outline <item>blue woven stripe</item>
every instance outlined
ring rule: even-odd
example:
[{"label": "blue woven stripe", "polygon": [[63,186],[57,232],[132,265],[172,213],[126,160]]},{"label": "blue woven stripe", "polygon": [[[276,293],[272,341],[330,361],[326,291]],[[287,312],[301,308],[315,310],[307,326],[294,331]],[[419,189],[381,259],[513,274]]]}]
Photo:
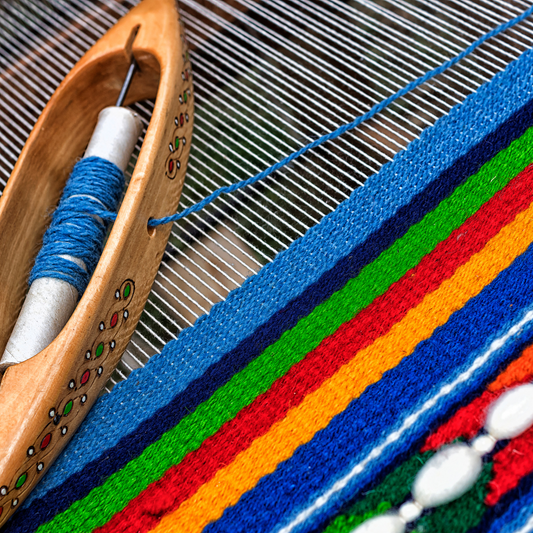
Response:
[{"label": "blue woven stripe", "polygon": [[516,488],[503,495],[495,506],[489,508],[484,515],[479,525],[469,531],[469,533],[512,533],[524,525],[533,514],[533,473],[521,479]]},{"label": "blue woven stripe", "polygon": [[485,163],[533,124],[533,101],[527,104],[507,121],[441,174],[440,178],[431,184],[363,243],[352,250],[318,280],[231,351],[227,353],[201,376],[175,397],[167,406],[106,452],[106,461],[95,461],[81,473],[73,475],[69,479],[32,505],[31,513],[22,511],[16,521],[25,524],[25,531],[38,527],[44,513],[49,513],[52,508],[58,513],[64,510],[73,502],[87,495],[90,490],[135,457],[204,401],[263,351],[265,347],[276,341],[284,331],[291,328],[317,305],[330,296],[406,232],[410,225],[417,222],[444,198],[449,195],[464,178],[473,174]]},{"label": "blue woven stripe", "polygon": [[[393,369],[385,373],[380,381],[366,389],[361,397],[351,402],[347,409],[337,416],[307,444],[300,447],[291,458],[277,467],[274,473],[263,478],[254,489],[243,495],[235,506],[225,511],[221,519],[206,528],[208,533],[223,532],[272,531],[286,524],[302,510],[306,508],[385,439],[388,434],[399,428],[405,418],[416,411],[444,385],[469,368],[475,359],[487,349],[493,339],[499,337],[522,318],[533,302],[533,245],[476,297],[451,317],[446,324],[438,328],[431,338],[419,344],[414,352]],[[359,476],[354,479],[296,531],[309,531],[337,511],[349,499],[400,455],[410,451],[440,418],[468,394],[480,387],[497,372],[498,368],[515,357],[517,345],[533,337],[533,321],[531,321],[516,338],[492,356],[490,363],[483,366],[470,378],[457,387],[450,395],[420,417],[414,425],[392,444]]]},{"label": "blue woven stripe", "polygon": [[[308,285],[318,280],[323,273],[380,227],[384,220],[393,216],[417,194],[422,191],[459,157],[465,154],[483,138],[506,120],[531,98],[529,82],[533,61],[531,52],[526,52],[520,59],[509,66],[505,73],[498,75],[496,83],[483,86],[476,94],[467,98],[466,103],[439,121],[436,127],[428,130],[391,164],[385,165],[379,174],[370,178],[364,187],[355,191],[351,198],[267,266],[257,275],[249,279],[224,302],[214,307],[208,320],[204,316],[190,329],[183,332],[177,342],[159,356],[155,356],[142,371],[137,371],[130,379],[116,387],[112,393],[99,401],[66,451],[28,500],[26,506],[102,455],[110,448],[165,406],[194,380],[201,376],[210,365],[238,346],[248,335],[305,290]],[[165,387],[159,387],[160,380],[165,381]],[[104,416],[106,425],[99,423]]]}]

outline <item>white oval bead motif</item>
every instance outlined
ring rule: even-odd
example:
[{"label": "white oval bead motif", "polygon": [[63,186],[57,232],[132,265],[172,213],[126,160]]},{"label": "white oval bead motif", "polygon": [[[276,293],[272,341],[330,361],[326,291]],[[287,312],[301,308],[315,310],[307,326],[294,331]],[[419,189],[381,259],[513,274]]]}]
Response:
[{"label": "white oval bead motif", "polygon": [[408,501],[403,503],[398,510],[398,515],[403,521],[407,523],[412,522],[416,520],[420,517],[423,510],[422,506],[418,502],[412,501]]},{"label": "white oval bead motif", "polygon": [[363,523],[350,533],[405,533],[405,522],[399,518],[397,514],[385,514],[371,519]]},{"label": "white oval bead motif", "polygon": [[453,501],[461,496],[473,487],[482,469],[482,461],[478,453],[465,444],[455,444],[441,449],[425,464],[417,475],[413,484],[412,493],[415,500],[425,508],[435,507]]},{"label": "white oval bead motif", "polygon": [[474,451],[481,455],[489,454],[494,448],[497,441],[492,435],[480,435],[476,437],[471,441],[470,445]]},{"label": "white oval bead motif", "polygon": [[491,436],[497,439],[510,439],[522,433],[533,424],[533,384],[525,384],[510,390],[505,393],[491,405],[486,419],[485,428]]}]

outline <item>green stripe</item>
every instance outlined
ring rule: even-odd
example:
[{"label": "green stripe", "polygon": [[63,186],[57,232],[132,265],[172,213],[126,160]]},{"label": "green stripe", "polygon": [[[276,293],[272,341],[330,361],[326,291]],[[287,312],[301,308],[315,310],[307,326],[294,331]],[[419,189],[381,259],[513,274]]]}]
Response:
[{"label": "green stripe", "polygon": [[362,270],[359,276],[349,281],[346,286],[317,307],[291,330],[285,332],[279,340],[268,348],[207,400],[122,469],[108,478],[104,485],[96,488],[85,498],[74,503],[70,508],[39,528],[38,533],[51,532],[89,531],[105,523],[125,506],[152,482],[160,478],[168,468],[180,462],[186,454],[199,448],[203,441],[215,433],[226,422],[235,417],[238,412],[271,387],[272,383],[283,375],[326,337],[334,333],[341,325],[367,306],[430,252],[532,161],[533,127],[497,155],[457,189],[432,212],[427,215],[373,262]]},{"label": "green stripe", "polygon": [[[376,487],[367,493],[364,498],[330,521],[322,533],[349,533],[359,525],[373,517],[384,513],[392,507],[398,507],[409,496],[414,479],[424,464],[435,452],[431,451],[414,455],[391,473]],[[478,525],[487,508],[484,502],[488,490],[487,485],[492,479],[492,463],[486,463],[474,487],[460,498],[448,504],[438,507],[415,523],[416,528],[413,533],[465,533],[472,528]]]},{"label": "green stripe", "polygon": [[338,516],[324,531],[324,533],[352,533],[356,527],[376,516],[382,515],[392,507],[391,502],[383,501],[374,509],[362,515],[347,515],[343,514]]}]

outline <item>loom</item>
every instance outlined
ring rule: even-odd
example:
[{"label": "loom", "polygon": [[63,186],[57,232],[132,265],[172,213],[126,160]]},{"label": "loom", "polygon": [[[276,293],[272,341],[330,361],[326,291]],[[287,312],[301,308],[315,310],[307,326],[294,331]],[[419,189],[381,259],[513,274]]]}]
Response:
[{"label": "loom", "polygon": [[[180,0],[179,5],[191,49],[195,94],[195,126],[187,177],[181,199],[182,209],[193,205],[217,189],[250,177],[310,142],[359,116],[415,79],[460,53],[478,38],[531,7],[527,2],[392,0],[381,1],[239,0]],[[207,207],[175,223],[159,271],[138,326],[118,366],[106,385],[106,393],[127,380],[132,371],[145,367],[152,357],[261,269],[335,209],[414,140],[458,104],[508,66],[530,47],[533,23],[529,17],[512,28],[488,40],[459,63],[397,100],[369,121],[293,161],[264,180],[227,196],[223,195]],[[129,0],[55,0],[44,3],[22,0],[0,3],[0,55],[2,62],[0,113],[0,180],[4,187],[26,139],[52,92],[86,50],[137,3]],[[337,506],[307,520],[281,513],[277,530],[323,530],[338,515],[350,524],[348,508],[356,496],[344,496]],[[32,531],[45,520],[35,517],[62,487],[61,474],[54,474],[53,482],[39,490],[8,531]],[[148,125],[154,106],[154,100],[144,100],[129,106]],[[521,521],[509,522],[507,531],[527,531],[530,509],[523,507]],[[152,502],[155,509],[148,522],[154,529],[169,511]],[[52,511],[48,519],[68,511],[68,506]],[[113,507],[110,517],[93,527],[102,526],[120,511]],[[379,481],[394,472],[384,467]],[[361,516],[371,509],[361,504]]]}]

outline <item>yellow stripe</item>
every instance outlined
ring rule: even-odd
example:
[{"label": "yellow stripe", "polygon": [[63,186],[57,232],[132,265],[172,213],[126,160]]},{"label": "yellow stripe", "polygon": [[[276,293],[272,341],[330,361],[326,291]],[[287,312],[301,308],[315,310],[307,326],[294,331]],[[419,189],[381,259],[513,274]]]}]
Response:
[{"label": "yellow stripe", "polygon": [[385,335],[360,352],[334,375],[323,383],[320,388],[308,395],[300,405],[289,411],[286,417],[273,425],[268,432],[254,441],[249,448],[240,453],[231,464],[222,469],[176,510],[165,517],[153,531],[158,533],[167,532],[193,533],[201,530],[209,523],[219,518],[227,507],[234,505],[245,492],[251,490],[262,477],[273,472],[279,463],[288,459],[299,446],[310,441],[316,432],[326,427],[332,418],[343,410],[370,385],[378,381],[384,372],[394,367],[422,341],[430,337],[435,329],[446,322],[451,314],[463,307],[469,299],[475,296],[517,257],[525,251],[531,242],[533,234],[533,205],[503,229],[449,279],[436,290],[428,295]]}]

